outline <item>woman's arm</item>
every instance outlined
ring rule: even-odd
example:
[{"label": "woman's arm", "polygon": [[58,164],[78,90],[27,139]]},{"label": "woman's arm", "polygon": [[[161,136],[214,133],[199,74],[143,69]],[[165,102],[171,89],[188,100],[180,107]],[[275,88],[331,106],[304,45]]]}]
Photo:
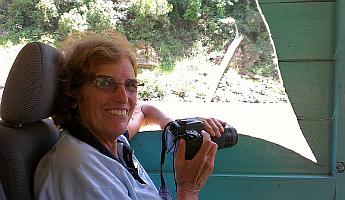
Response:
[{"label": "woman's arm", "polygon": [[[171,121],[173,121],[173,119],[154,106],[147,104],[139,105],[138,103],[137,105],[130,120],[128,125],[129,139],[130,139],[136,135],[139,131],[141,127],[148,125],[159,125],[161,129],[164,129],[165,125]],[[224,130],[225,122],[222,121],[218,119],[210,118],[204,118],[198,117],[198,119],[202,121],[204,125],[204,130],[210,134],[211,136],[215,136],[220,137]]]},{"label": "woman's arm", "polygon": [[140,105],[138,104],[135,109],[133,113],[132,117],[128,125],[129,139],[133,137],[139,132],[140,128],[146,125],[158,125],[163,129],[167,123],[174,120],[168,116],[157,108],[151,105],[146,104]]}]

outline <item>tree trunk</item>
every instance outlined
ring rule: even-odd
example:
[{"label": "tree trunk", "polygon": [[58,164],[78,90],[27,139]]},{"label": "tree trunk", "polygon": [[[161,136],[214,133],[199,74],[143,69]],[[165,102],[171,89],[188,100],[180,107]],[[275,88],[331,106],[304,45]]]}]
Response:
[{"label": "tree trunk", "polygon": [[209,92],[206,97],[206,102],[211,102],[214,94],[215,94],[216,91],[221,80],[223,74],[232,58],[236,50],[243,39],[243,36],[238,34],[238,32],[237,31],[235,39],[233,40],[227,49],[227,50],[223,58],[221,63],[217,68],[211,75],[209,78],[209,82],[208,80],[210,87]]}]

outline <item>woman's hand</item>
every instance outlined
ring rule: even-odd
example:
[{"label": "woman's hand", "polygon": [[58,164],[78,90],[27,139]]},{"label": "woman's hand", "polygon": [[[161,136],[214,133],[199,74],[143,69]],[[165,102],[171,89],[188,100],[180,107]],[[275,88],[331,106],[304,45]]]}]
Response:
[{"label": "woman's hand", "polygon": [[198,117],[198,119],[202,121],[204,126],[204,130],[210,134],[212,136],[221,137],[221,135],[224,131],[224,127],[226,123],[218,119],[212,118],[204,118]]},{"label": "woman's hand", "polygon": [[198,195],[201,189],[206,182],[209,176],[212,172],[214,168],[214,164],[217,148],[217,144],[211,141],[210,135],[203,131],[202,132],[203,138],[203,142],[201,148],[197,153],[192,160],[185,160],[185,156],[186,144],[184,139],[180,139],[178,143],[177,155],[174,163],[176,175],[177,189],[177,199],[181,200],[184,199],[198,199]]}]

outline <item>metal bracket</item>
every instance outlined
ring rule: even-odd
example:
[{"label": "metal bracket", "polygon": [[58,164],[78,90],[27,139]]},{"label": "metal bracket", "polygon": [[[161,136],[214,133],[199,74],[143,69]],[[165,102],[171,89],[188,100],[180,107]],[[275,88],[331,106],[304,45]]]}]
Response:
[{"label": "metal bracket", "polygon": [[343,173],[345,170],[345,166],[344,162],[337,162],[336,165],[336,169],[337,173]]}]

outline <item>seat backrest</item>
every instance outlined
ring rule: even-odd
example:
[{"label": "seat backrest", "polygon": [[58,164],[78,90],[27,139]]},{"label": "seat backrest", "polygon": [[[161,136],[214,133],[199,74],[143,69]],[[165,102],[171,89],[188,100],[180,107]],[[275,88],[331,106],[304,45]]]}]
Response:
[{"label": "seat backrest", "polygon": [[8,200],[28,200],[33,199],[33,185],[34,173],[37,165],[42,156],[56,143],[58,135],[58,130],[49,118],[52,110],[57,87],[57,74],[58,68],[62,61],[62,56],[56,49],[48,45],[37,42],[26,44],[16,58],[14,62],[7,78],[1,101],[0,145],[0,178],[6,198]]},{"label": "seat backrest", "polygon": [[0,200],[6,200],[6,199],[3,188],[0,180]]}]

